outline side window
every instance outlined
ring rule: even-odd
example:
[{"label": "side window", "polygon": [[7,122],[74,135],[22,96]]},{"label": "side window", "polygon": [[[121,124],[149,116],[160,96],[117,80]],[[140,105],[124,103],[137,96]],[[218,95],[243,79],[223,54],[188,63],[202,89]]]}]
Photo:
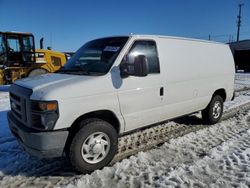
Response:
[{"label": "side window", "polygon": [[126,62],[128,62],[130,64],[134,63],[134,61],[135,57],[139,55],[143,55],[147,58],[149,69],[149,74],[156,73],[160,73],[160,70],[158,58],[156,46],[156,43],[153,41],[136,41],[133,45],[131,49],[126,57]]},{"label": "side window", "polygon": [[20,52],[20,48],[19,39],[14,37],[13,38],[9,38],[7,39],[8,49],[9,47],[8,51],[13,52]]},{"label": "side window", "polygon": [[33,46],[33,40],[32,36],[23,36],[23,51],[26,52],[31,52],[32,51],[34,47]]}]

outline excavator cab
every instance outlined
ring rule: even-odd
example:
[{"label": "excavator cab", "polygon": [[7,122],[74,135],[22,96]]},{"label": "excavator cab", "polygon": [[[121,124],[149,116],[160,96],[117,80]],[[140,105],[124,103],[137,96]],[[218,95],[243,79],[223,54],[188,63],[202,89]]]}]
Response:
[{"label": "excavator cab", "polygon": [[4,32],[0,32],[0,66],[9,67],[24,67],[29,66],[27,65],[35,62],[35,54],[34,37],[32,34],[28,33],[5,32]]}]

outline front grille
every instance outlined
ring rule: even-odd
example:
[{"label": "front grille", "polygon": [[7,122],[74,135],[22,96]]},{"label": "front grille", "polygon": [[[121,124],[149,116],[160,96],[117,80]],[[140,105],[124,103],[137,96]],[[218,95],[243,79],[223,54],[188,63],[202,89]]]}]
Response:
[{"label": "front grille", "polygon": [[16,120],[23,124],[27,126],[29,126],[30,122],[29,119],[30,99],[29,100],[31,93],[32,95],[32,90],[24,88],[20,86],[13,84],[10,88],[10,101],[11,111]]},{"label": "front grille", "polygon": [[16,118],[20,121],[22,121],[26,123],[27,122],[26,111],[26,107],[25,109],[26,103],[25,99],[22,98],[13,93],[10,93],[10,102],[11,110]]},{"label": "front grille", "polygon": [[12,93],[10,93],[10,103],[11,109],[14,113],[16,115],[21,118],[22,115],[21,110],[21,98]]},{"label": "front grille", "polygon": [[13,93],[10,93],[10,97],[15,100],[19,102],[20,102],[20,97],[19,97]]}]

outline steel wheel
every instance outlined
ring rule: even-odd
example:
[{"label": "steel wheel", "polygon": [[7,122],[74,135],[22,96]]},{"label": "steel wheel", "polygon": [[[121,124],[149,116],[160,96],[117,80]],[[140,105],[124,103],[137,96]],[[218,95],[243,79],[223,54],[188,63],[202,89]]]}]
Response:
[{"label": "steel wheel", "polygon": [[218,101],[216,101],[213,106],[212,111],[213,118],[216,119],[221,115],[221,109],[222,111],[221,103]]},{"label": "steel wheel", "polygon": [[69,144],[66,150],[66,154],[71,163],[76,170],[84,173],[88,173],[94,170],[99,169],[105,166],[111,162],[117,151],[118,137],[117,131],[112,125],[105,121],[100,119],[94,118],[86,119],[79,123],[80,128],[73,136],[71,142],[69,139]]},{"label": "steel wheel", "polygon": [[202,111],[202,117],[205,124],[213,124],[218,123],[222,115],[223,111],[223,100],[221,96],[217,95],[214,95],[212,99],[207,107],[203,110]]},{"label": "steel wheel", "polygon": [[81,152],[82,158],[87,162],[91,164],[95,164],[103,160],[107,155],[110,149],[110,142],[109,138],[106,133],[100,132],[95,132],[87,137],[87,138],[82,145]]}]

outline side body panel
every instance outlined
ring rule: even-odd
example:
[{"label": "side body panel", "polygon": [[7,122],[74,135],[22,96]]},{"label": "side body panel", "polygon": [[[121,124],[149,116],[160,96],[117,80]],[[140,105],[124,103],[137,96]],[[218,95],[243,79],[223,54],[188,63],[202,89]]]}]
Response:
[{"label": "side body panel", "polygon": [[225,89],[227,97],[227,100],[231,99],[233,94],[234,76],[234,64],[232,56],[228,46],[227,45],[205,42],[160,38],[158,43],[159,55],[162,67],[162,71],[164,71],[163,78],[165,93],[163,103],[162,119],[167,119],[172,118],[190,113],[204,109],[210,101],[214,92],[219,89]]}]

